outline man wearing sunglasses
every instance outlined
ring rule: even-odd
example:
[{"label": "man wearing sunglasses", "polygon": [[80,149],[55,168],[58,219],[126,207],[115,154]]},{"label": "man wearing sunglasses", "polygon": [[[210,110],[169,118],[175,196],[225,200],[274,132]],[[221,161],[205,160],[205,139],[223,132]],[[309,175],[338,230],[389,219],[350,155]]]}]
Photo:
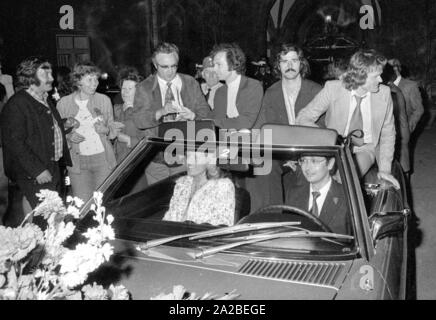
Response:
[{"label": "man wearing sunglasses", "polygon": [[[162,122],[174,121],[199,120],[207,117],[209,111],[209,107],[197,81],[191,76],[177,72],[179,59],[179,50],[176,45],[164,42],[157,46],[152,56],[152,61],[157,73],[152,75],[137,85],[133,105],[133,120],[138,129],[145,130],[145,135],[156,135],[157,131],[157,125]],[[147,178],[149,184],[156,182],[180,171],[182,167],[168,167],[164,161],[161,153],[161,157],[153,162],[148,170]]]},{"label": "man wearing sunglasses", "polygon": [[334,157],[308,156],[303,156],[297,161],[301,167],[306,183],[287,190],[285,203],[309,212],[318,218],[328,226],[334,233],[350,234],[350,218],[348,212],[344,191],[342,185],[332,178],[336,168]]}]

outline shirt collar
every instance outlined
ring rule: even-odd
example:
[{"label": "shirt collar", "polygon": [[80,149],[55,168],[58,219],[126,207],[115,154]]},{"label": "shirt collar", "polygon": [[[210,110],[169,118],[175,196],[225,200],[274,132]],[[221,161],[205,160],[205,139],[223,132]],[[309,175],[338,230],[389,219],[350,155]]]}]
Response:
[{"label": "shirt collar", "polygon": [[[175,78],[170,81],[172,85],[174,85],[180,89],[182,84],[180,76],[177,73],[175,77]],[[159,75],[156,75],[158,80],[159,86],[162,88],[167,88],[167,84],[169,82],[159,77]]]},{"label": "shirt collar", "polygon": [[370,91],[369,93],[369,91],[362,96],[358,95],[356,91],[355,90],[351,90],[351,96],[355,96],[363,98],[368,97],[370,97],[371,93]]},{"label": "shirt collar", "polygon": [[32,87],[29,87],[26,91],[35,99],[40,102],[41,102],[46,105],[47,104],[47,100],[48,94],[47,92],[40,93],[35,91]]},{"label": "shirt collar", "polygon": [[[324,186],[319,190],[317,191],[322,195],[326,194],[330,188],[332,183],[332,179],[333,178],[329,177],[329,181],[327,182],[325,186]],[[314,190],[312,186],[312,184],[310,184],[310,192],[311,194]]]},{"label": "shirt collar", "polygon": [[241,80],[241,76],[239,73],[234,80],[228,84],[226,85],[229,87],[233,87],[231,88],[237,87],[235,88],[239,87],[239,85]]}]

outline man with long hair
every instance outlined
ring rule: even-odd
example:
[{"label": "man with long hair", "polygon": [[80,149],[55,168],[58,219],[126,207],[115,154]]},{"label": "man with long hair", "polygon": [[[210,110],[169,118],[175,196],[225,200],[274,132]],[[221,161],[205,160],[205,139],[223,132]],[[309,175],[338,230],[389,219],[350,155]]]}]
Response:
[{"label": "man with long hair", "polygon": [[[17,184],[32,208],[38,204],[38,199],[36,195],[42,189],[48,189],[61,192],[61,183],[60,164],[63,160],[67,166],[72,164],[61,118],[56,108],[47,97],[49,92],[52,88],[53,81],[51,64],[45,59],[40,57],[30,57],[21,62],[17,69],[17,75],[20,86],[24,88],[17,92],[8,100],[1,113],[1,127],[3,143],[3,152],[5,172],[9,179]],[[31,211],[25,205],[25,212]]]},{"label": "man with long hair", "polygon": [[363,137],[352,137],[353,149],[360,175],[363,177],[372,166],[377,159],[378,167],[378,178],[391,182],[398,189],[400,184],[391,174],[391,167],[395,146],[395,126],[393,112],[393,104],[389,87],[381,84],[381,76],[386,58],[374,50],[360,50],[351,57],[346,73],[338,80],[327,81],[322,91],[301,111],[297,118],[297,124],[313,126],[320,116],[326,112],[325,124],[329,128],[334,129],[344,137],[357,130],[363,131]]},{"label": "man with long hair", "polygon": [[218,127],[225,129],[251,129],[254,125],[259,113],[262,101],[263,93],[263,88],[261,83],[257,80],[245,76],[246,60],[245,54],[237,44],[233,43],[223,43],[214,47],[210,55],[213,59],[214,68],[220,81],[224,81],[226,85],[219,88],[216,92],[214,100],[214,108],[211,112],[210,116]]}]

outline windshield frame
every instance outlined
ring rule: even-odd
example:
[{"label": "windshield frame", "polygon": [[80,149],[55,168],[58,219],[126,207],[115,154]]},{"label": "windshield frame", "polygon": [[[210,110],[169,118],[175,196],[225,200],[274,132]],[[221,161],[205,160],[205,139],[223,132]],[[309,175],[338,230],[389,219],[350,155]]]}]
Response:
[{"label": "windshield frame", "polygon": [[[230,143],[230,145],[236,146],[240,152],[246,148],[251,150],[256,149],[270,150],[272,152],[285,154],[291,152],[305,153],[306,152],[324,154],[334,154],[337,161],[337,169],[342,179],[344,190],[347,196],[348,206],[351,212],[351,220],[354,238],[354,249],[349,253],[343,254],[338,256],[351,257],[359,256],[362,242],[362,234],[357,226],[362,223],[356,223],[356,217],[360,213],[355,211],[355,203],[361,201],[353,195],[353,187],[349,187],[355,183],[349,183],[351,178],[349,164],[339,161],[347,158],[343,146],[305,146],[267,145],[266,146],[250,143]],[[137,163],[143,161],[145,157],[149,156],[154,147],[158,147],[167,146],[173,143],[178,143],[185,146],[188,144],[196,146],[204,145],[204,142],[200,143],[195,141],[170,141],[153,137],[142,139],[128,155],[125,160],[120,163],[100,187],[98,190],[103,193],[103,205],[107,201],[119,185]],[[87,213],[92,203],[92,199],[85,204],[81,211],[82,219]],[[236,248],[225,252],[242,253]],[[323,255],[315,255],[317,260]],[[123,238],[129,240],[137,241],[140,239],[132,239]],[[303,256],[307,259],[311,254]],[[211,142],[210,144],[215,144],[218,142]]]}]

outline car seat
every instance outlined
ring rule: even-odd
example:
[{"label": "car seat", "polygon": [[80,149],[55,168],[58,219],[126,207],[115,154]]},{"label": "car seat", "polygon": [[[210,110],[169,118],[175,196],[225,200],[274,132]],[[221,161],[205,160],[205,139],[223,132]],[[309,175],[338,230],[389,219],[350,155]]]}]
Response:
[{"label": "car seat", "polygon": [[250,213],[250,201],[251,201],[249,192],[243,188],[235,186],[235,214],[234,218],[235,224],[241,219],[246,216]]}]

